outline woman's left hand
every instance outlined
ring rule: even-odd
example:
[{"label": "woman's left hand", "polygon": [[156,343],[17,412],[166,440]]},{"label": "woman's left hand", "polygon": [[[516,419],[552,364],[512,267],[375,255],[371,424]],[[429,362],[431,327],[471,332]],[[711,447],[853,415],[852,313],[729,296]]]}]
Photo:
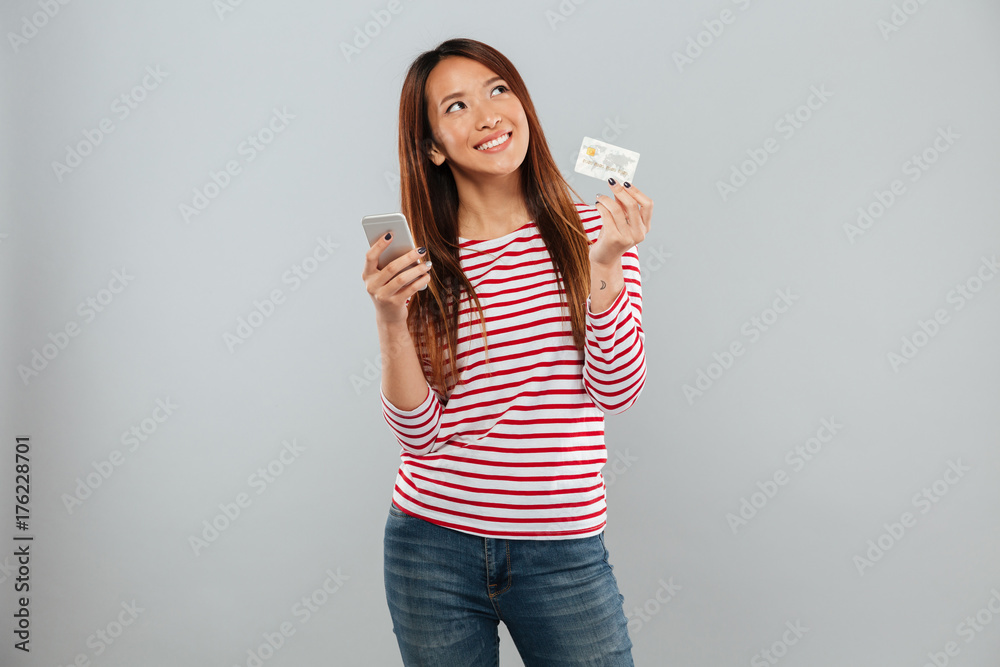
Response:
[{"label": "woman's left hand", "polygon": [[653,201],[632,184],[627,188],[617,182],[610,184],[614,197],[598,195],[597,207],[602,216],[602,227],[597,239],[590,247],[589,255],[591,263],[601,266],[618,265],[621,257],[625,252],[642,241],[650,229]]}]

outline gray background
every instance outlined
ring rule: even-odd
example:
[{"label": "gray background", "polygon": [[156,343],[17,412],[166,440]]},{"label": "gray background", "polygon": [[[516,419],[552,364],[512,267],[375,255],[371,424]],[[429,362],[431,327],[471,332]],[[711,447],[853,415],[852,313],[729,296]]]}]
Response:
[{"label": "gray background", "polygon": [[[797,2],[402,2],[394,15],[386,3],[244,2],[222,14],[212,2],[71,2],[47,18],[37,0],[3,2],[0,240],[3,372],[2,522],[0,663],[67,666],[81,655],[93,665],[243,665],[283,623],[294,631],[263,665],[399,665],[382,583],[382,533],[400,450],[380,415],[374,312],[359,276],[366,243],[358,220],[365,214],[398,210],[397,113],[402,76],[415,55],[452,36],[479,38],[507,54],[525,78],[558,165],[587,200],[607,185],[571,171],[583,136],[601,137],[642,154],[634,181],[657,202],[651,232],[641,246],[648,379],[635,407],[607,420],[608,544],[629,617],[637,665],[771,665],[759,652],[774,649],[782,666],[921,666],[954,641],[950,665],[995,666],[1000,658],[1000,577],[998,403],[1000,284],[982,263],[1000,251],[997,192],[1000,101],[1000,8],[994,0]],[[30,656],[13,649],[14,534],[32,534]],[[13,439],[32,437],[30,530],[14,530]],[[845,229],[898,178],[906,191],[853,243]],[[717,185],[771,137],[780,148],[725,199]],[[53,167],[107,117],[115,128],[61,181]],[[276,288],[285,300],[233,351],[224,339]],[[232,159],[242,170],[188,223],[180,211]],[[295,116],[250,163],[238,147],[268,125],[275,107]],[[799,471],[785,455],[815,436],[824,417],[843,426]],[[243,492],[250,503],[196,554],[190,541]],[[80,330],[27,382],[19,373],[70,321]],[[904,365],[890,361],[940,308],[947,319]],[[123,119],[112,103],[142,84],[147,66],[165,75]],[[282,278],[314,253],[320,238],[338,246],[299,286]],[[752,317],[766,317],[778,290],[790,290],[794,304],[751,341]],[[110,645],[95,640],[133,602],[142,610]],[[735,533],[726,517],[754,498],[763,507]],[[903,165],[925,151],[935,162],[914,182]],[[673,58],[701,34],[704,51],[683,68]],[[114,298],[89,322],[77,304],[101,296]],[[891,548],[868,568],[856,564],[879,538]],[[717,376],[701,396],[685,397],[701,369]],[[727,368],[709,366],[736,341],[746,350]],[[790,138],[775,123],[798,109],[803,121]],[[771,497],[752,495],[782,470],[788,479]],[[134,278],[117,294],[102,291],[122,268]],[[341,50],[367,29],[374,36],[350,59]],[[148,435],[133,450],[120,438],[145,422]],[[69,508],[66,501],[89,476],[97,488]],[[733,20],[715,37],[705,27],[726,9]],[[809,629],[794,645],[783,645],[787,623]],[[914,519],[897,540],[886,532],[907,511]],[[521,664],[504,630],[502,664]],[[154,421],[158,399],[178,406],[161,424]],[[948,127],[957,138],[938,155],[933,142]],[[293,439],[301,451],[285,465],[274,462]],[[264,486],[254,471],[269,466],[281,472]],[[300,600],[313,595],[322,602],[306,619]],[[959,308],[956,285],[979,290]],[[830,94],[809,110],[811,86]],[[968,470],[945,482],[950,461]],[[982,630],[962,632],[979,612]],[[895,11],[900,29],[883,34]]]}]

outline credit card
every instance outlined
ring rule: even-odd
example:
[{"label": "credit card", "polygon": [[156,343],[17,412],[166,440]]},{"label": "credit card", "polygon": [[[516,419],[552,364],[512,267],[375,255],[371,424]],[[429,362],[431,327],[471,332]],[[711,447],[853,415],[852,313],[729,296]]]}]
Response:
[{"label": "credit card", "polygon": [[619,182],[626,181],[632,182],[639,157],[639,153],[606,143],[600,140],[589,137],[584,137],[575,168],[577,173],[607,181],[610,176]]}]

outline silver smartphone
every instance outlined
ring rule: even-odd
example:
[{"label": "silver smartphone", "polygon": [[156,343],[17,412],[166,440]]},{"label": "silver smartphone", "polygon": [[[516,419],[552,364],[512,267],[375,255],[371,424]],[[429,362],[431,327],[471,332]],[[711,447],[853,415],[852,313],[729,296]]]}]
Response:
[{"label": "silver smartphone", "polygon": [[[403,213],[399,212],[363,216],[362,223],[370,247],[386,234],[391,232],[392,236],[390,244],[383,250],[378,259],[377,268],[381,270],[389,263],[414,249],[415,245],[408,223]],[[404,271],[418,265],[417,261],[401,270]]]}]

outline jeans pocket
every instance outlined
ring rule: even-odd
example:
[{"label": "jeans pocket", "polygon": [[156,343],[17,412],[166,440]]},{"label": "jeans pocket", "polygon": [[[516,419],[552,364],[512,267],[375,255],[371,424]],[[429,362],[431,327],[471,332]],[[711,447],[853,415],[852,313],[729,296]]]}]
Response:
[{"label": "jeans pocket", "polygon": [[603,550],[603,559],[606,564],[613,570],[613,565],[610,564],[609,557],[609,552],[606,546],[604,533],[603,531],[598,534],[600,541],[601,546]]},{"label": "jeans pocket", "polygon": [[398,518],[413,518],[404,512],[391,500],[389,511],[390,516]]}]

